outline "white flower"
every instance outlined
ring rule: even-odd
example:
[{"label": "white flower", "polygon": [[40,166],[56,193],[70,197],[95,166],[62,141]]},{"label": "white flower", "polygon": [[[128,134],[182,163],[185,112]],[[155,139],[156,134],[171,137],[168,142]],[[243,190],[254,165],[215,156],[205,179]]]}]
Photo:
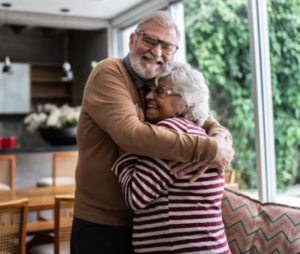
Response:
[{"label": "white flower", "polygon": [[40,127],[45,127],[62,128],[68,126],[72,126],[77,125],[81,108],[82,107],[72,107],[65,105],[60,108],[53,104],[45,104],[44,106],[40,105],[39,109],[44,111],[39,113],[33,113],[25,117],[24,122],[27,126],[27,129],[31,132],[33,132]]},{"label": "white flower", "polygon": [[27,129],[31,132],[33,132],[46,120],[47,116],[45,113],[33,113],[29,115],[24,119],[24,123],[28,125]]},{"label": "white flower", "polygon": [[46,126],[53,127],[57,126],[57,125],[59,121],[60,115],[60,111],[58,110],[54,110],[49,116],[46,122]]},{"label": "white flower", "polygon": [[57,109],[58,107],[54,104],[52,104],[48,103],[50,104],[45,104],[43,108],[44,108],[44,112],[49,113],[50,113]]}]

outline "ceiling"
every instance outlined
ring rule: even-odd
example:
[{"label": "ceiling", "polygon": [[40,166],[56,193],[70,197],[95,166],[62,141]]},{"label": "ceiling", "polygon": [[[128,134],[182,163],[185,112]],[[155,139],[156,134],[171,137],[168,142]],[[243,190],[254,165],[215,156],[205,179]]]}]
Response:
[{"label": "ceiling", "polygon": [[[115,17],[119,15],[124,12],[128,11],[142,3],[148,0],[4,0],[0,2],[1,3],[10,3],[13,5],[9,8],[9,12],[11,11],[35,13],[46,14],[61,14],[60,9],[65,8],[70,9],[69,16],[104,19],[110,19]],[[4,7],[0,6],[0,9],[5,9]],[[150,0],[155,1],[157,0]]]}]

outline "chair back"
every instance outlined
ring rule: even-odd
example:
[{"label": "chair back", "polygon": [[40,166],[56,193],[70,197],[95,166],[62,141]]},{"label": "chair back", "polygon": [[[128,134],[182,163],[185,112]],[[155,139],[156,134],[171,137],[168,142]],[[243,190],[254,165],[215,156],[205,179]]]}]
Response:
[{"label": "chair back", "polygon": [[230,184],[235,183],[235,175],[236,171],[234,169],[228,170],[230,169],[226,169],[225,172],[225,183]]},{"label": "chair back", "polygon": [[0,253],[21,254],[26,254],[26,229],[28,210],[28,199],[22,199],[6,202],[1,202],[0,205]]},{"label": "chair back", "polygon": [[74,196],[72,195],[59,195],[55,197],[55,239],[54,254],[69,254],[70,252],[70,240],[73,217]]},{"label": "chair back", "polygon": [[16,160],[15,155],[0,155],[0,190],[3,189],[14,189],[14,181],[16,164]]},{"label": "chair back", "polygon": [[67,177],[75,179],[75,171],[78,159],[78,151],[69,151],[67,152],[54,152],[52,158],[53,162],[52,160],[53,170],[52,168],[53,185],[59,185],[59,183],[57,183],[57,179],[61,177]]}]

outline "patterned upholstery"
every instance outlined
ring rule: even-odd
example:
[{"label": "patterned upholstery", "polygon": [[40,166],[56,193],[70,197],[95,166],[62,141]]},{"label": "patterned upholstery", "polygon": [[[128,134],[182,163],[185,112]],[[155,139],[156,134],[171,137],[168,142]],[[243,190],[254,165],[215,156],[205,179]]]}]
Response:
[{"label": "patterned upholstery", "polygon": [[256,200],[250,198],[242,194],[234,192],[226,189],[224,195],[222,202],[223,221],[225,225],[225,229],[229,244],[232,254],[238,254],[242,253],[253,254],[293,254],[300,253],[300,208],[291,207],[272,203],[262,203]]}]

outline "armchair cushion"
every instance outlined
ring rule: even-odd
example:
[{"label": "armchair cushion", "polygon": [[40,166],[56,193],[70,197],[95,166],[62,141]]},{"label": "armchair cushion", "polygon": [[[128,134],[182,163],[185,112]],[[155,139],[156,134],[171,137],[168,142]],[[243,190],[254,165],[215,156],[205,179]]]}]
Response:
[{"label": "armchair cushion", "polygon": [[247,196],[230,190],[225,190],[222,202],[222,211],[226,234],[232,254],[245,253],[299,253],[300,247],[300,208],[293,207],[271,203],[262,203]]}]

